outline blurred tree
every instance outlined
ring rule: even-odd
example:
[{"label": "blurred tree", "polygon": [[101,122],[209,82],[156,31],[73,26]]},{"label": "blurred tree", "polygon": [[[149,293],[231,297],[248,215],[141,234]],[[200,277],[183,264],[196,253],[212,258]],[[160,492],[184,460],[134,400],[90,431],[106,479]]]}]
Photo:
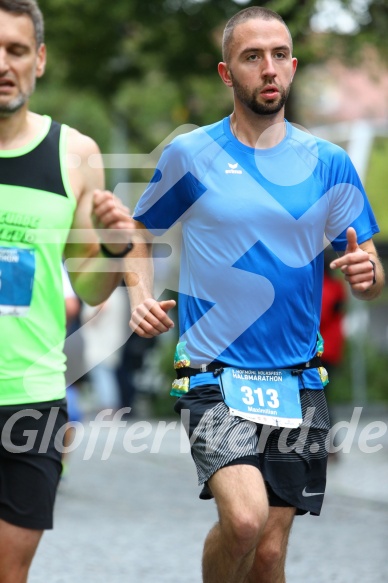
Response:
[{"label": "blurred tree", "polygon": [[322,16],[315,18],[319,24],[318,30],[323,30],[327,33],[321,37],[321,48],[324,48],[326,56],[336,55],[353,65],[357,64],[364,50],[367,45],[377,48],[382,58],[386,60],[388,56],[388,7],[387,0],[317,0],[317,12]]},{"label": "blurred tree", "polygon": [[[40,0],[46,23],[46,39],[49,49],[49,62],[46,79],[42,81],[49,94],[55,86],[58,95],[59,88],[66,86],[65,97],[53,101],[54,114],[60,106],[62,113],[74,120],[72,92],[77,91],[77,100],[87,101],[93,94],[95,103],[90,112],[86,111],[82,126],[100,142],[104,143],[93,121],[91,133],[88,123],[93,113],[106,124],[106,117],[113,116],[126,126],[137,151],[148,151],[178,125],[189,122],[200,125],[212,122],[230,111],[231,97],[218,78],[216,69],[220,56],[221,33],[225,22],[238,10],[256,3],[238,4],[232,0],[155,0],[148,2],[141,0],[117,0],[108,4],[102,0],[87,2],[83,0]],[[295,0],[275,0],[262,3],[281,12],[289,24],[296,41],[306,44],[308,25],[315,2]],[[42,102],[47,110],[48,94]]]},{"label": "blurred tree", "polygon": [[[94,137],[104,149],[110,148],[106,130],[112,120],[130,136],[132,151],[146,152],[151,150],[175,128],[184,123],[202,124],[210,123],[229,113],[231,108],[231,95],[218,78],[216,68],[219,60],[222,29],[227,19],[240,9],[258,3],[224,0],[118,0],[108,3],[102,0],[39,0],[46,22],[46,39],[49,49],[49,62],[46,78],[41,81],[45,88],[44,95],[37,93],[36,104],[60,119],[76,125]],[[318,4],[315,0],[264,0],[260,3],[281,13],[290,28],[301,68],[328,53],[334,42],[330,33],[323,35],[324,41],[311,33],[310,22]],[[387,21],[386,0],[370,0],[367,11],[360,16],[355,10],[361,32],[351,37],[353,43],[377,40],[387,46]],[[336,35],[335,46],[347,50],[349,45]],[[291,98],[287,110],[287,117],[295,122]],[[351,0],[343,0],[343,4],[351,6]]]}]

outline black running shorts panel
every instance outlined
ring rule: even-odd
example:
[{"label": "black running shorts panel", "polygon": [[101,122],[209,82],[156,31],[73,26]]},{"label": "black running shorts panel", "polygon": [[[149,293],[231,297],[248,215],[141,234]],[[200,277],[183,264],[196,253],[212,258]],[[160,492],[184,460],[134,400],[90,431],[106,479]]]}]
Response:
[{"label": "black running shorts panel", "polygon": [[64,426],[67,422],[67,414],[65,400],[19,406],[0,406],[0,429],[1,433],[0,454],[0,519],[21,527],[40,530],[53,528],[54,503],[62,467],[62,453]]},{"label": "black running shorts panel", "polygon": [[295,429],[280,428],[258,424],[230,415],[228,407],[224,403],[218,384],[195,387],[177,401],[174,408],[180,415],[191,442],[191,451],[197,470],[199,484],[204,486],[199,498],[206,499],[213,497],[207,482],[217,470],[227,466],[241,463],[253,465],[259,469],[265,481],[270,505],[295,507],[298,514],[320,514],[325,490],[328,449],[328,436],[330,425],[326,399],[323,390],[304,389],[300,391],[303,419],[301,426]]}]

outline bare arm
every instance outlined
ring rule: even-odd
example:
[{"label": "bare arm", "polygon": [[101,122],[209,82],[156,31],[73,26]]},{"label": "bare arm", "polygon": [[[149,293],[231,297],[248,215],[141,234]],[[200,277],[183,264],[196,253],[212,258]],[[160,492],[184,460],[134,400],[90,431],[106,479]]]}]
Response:
[{"label": "bare arm", "polygon": [[[340,268],[350,286],[352,293],[357,299],[366,300],[373,300],[379,296],[384,286],[385,281],[385,277],[383,268],[372,239],[370,239],[359,245],[357,243],[357,235],[355,230],[350,227],[347,231],[348,244],[344,254],[339,258],[334,260],[330,265],[332,269]],[[374,270],[372,261],[376,265]]]},{"label": "bare arm", "polygon": [[136,226],[136,230],[133,238],[134,248],[130,255],[125,259],[125,280],[129,293],[131,308],[131,319],[129,325],[139,336],[146,338],[157,336],[173,328],[174,324],[167,312],[174,307],[176,303],[174,300],[156,301],[153,297],[153,270],[152,247],[152,236],[140,222],[134,221]]},{"label": "bare arm", "polygon": [[97,305],[106,300],[122,279],[123,261],[105,258],[100,249],[100,238],[111,252],[118,253],[125,249],[129,241],[134,223],[130,217],[128,209],[109,191],[104,190],[104,172],[101,164],[99,168],[91,167],[88,162],[90,155],[100,156],[99,150],[94,141],[74,130],[70,130],[68,140],[68,154],[80,160],[80,164],[75,168],[70,169],[69,176],[73,191],[77,199],[77,205],[71,231],[63,254],[70,264],[69,273],[72,285],[77,294],[85,301],[92,305]]}]

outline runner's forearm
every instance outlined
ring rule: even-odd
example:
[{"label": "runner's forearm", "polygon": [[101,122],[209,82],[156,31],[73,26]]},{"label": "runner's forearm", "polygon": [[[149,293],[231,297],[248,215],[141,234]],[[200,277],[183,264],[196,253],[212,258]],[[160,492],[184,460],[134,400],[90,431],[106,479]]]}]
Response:
[{"label": "runner's forearm", "polygon": [[128,291],[132,310],[147,299],[153,297],[153,289],[154,271],[152,255],[152,244],[144,241],[136,241],[132,253],[124,261],[125,272],[124,273],[124,278]]}]

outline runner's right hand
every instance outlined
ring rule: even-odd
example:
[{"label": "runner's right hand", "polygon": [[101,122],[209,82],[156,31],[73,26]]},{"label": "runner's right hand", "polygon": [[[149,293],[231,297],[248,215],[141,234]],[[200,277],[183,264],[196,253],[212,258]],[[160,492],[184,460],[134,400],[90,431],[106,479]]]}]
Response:
[{"label": "runner's right hand", "polygon": [[133,310],[129,324],[132,330],[141,337],[146,338],[152,338],[170,330],[174,325],[173,320],[168,316],[167,312],[176,306],[176,302],[172,300],[157,301],[151,298],[149,298],[140,304]]}]

